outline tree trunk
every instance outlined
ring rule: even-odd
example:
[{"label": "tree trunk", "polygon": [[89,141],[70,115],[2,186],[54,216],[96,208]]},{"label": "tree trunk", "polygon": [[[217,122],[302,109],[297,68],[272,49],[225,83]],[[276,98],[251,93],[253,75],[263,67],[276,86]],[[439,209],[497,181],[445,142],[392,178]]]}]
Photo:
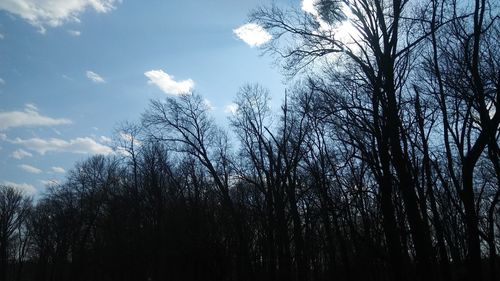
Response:
[{"label": "tree trunk", "polygon": [[0,280],[4,280],[6,281],[8,276],[8,268],[7,249],[7,242],[5,238],[3,237],[1,237],[0,244]]},{"label": "tree trunk", "polygon": [[462,199],[464,206],[467,234],[468,253],[467,254],[468,274],[469,280],[476,280],[481,281],[482,279],[480,241],[479,236],[478,217],[476,212],[473,187],[473,174],[474,166],[467,159],[463,166],[462,172],[463,176],[463,182]]}]

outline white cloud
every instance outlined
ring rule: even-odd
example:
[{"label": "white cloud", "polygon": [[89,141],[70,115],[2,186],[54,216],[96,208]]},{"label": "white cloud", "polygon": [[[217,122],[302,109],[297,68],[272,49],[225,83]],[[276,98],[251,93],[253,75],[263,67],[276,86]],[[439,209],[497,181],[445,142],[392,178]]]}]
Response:
[{"label": "white cloud", "polygon": [[29,110],[34,111],[38,111],[38,109],[36,105],[31,103],[26,103],[28,104],[25,104],[26,109]]},{"label": "white cloud", "polygon": [[[142,142],[136,138],[132,135],[128,133],[124,132],[119,132],[119,135],[122,140],[126,142],[124,143],[129,143],[133,142],[135,147],[139,147],[142,146]],[[120,155],[124,156],[128,156],[130,155],[128,151],[125,147],[121,146],[119,146],[115,148],[115,152]]]},{"label": "white cloud", "polygon": [[118,155],[125,156],[125,157],[130,156],[130,155],[129,151],[125,148],[121,146],[117,146],[115,150]]},{"label": "white cloud", "polygon": [[303,0],[301,6],[302,10],[313,15],[318,16],[319,13],[318,12],[315,6],[315,5],[318,0]]},{"label": "white cloud", "polygon": [[100,136],[99,139],[102,143],[108,143],[108,144],[112,142],[112,139],[106,136]]},{"label": "white cloud", "polygon": [[[353,40],[360,40],[360,35],[352,23],[348,20],[343,21],[331,24],[324,20],[321,16],[315,5],[317,4],[319,0],[302,0],[302,4],[301,7],[304,12],[311,14],[319,25],[319,31],[326,32],[331,32],[334,34],[335,38],[339,40],[353,48],[357,49],[358,47]],[[342,2],[340,8],[342,12],[347,19],[354,17],[348,5]]]},{"label": "white cloud", "polygon": [[45,32],[46,27],[56,27],[61,25],[66,22],[79,22],[79,15],[88,9],[92,9],[99,13],[106,13],[115,8],[115,2],[121,2],[114,0],[2,0],[0,3],[0,10],[4,10],[20,17],[32,25],[38,28],[41,33]]},{"label": "white cloud", "polygon": [[25,164],[21,164],[23,165],[19,165],[19,169],[20,168],[25,171],[29,173],[38,174],[39,174],[43,171],[42,170],[33,166]]},{"label": "white cloud", "polygon": [[22,149],[18,149],[14,151],[13,151],[11,155],[12,158],[20,160],[26,157],[32,157],[33,155],[29,152],[26,151]]},{"label": "white cloud", "polygon": [[73,122],[71,120],[62,118],[56,119],[38,114],[38,109],[32,104],[26,104],[24,111],[20,111],[0,112],[0,130],[4,130],[12,127],[33,126],[50,126],[57,125],[70,124]]},{"label": "white cloud", "polygon": [[42,155],[48,152],[66,152],[80,154],[103,154],[105,155],[113,153],[112,149],[105,145],[101,144],[97,142],[93,139],[88,137],[82,137],[80,138],[76,138],[68,141],[66,140],[55,138],[45,139],[37,138],[25,139],[17,138],[11,141],[12,143],[20,145],[29,150],[34,151]]},{"label": "white cloud", "polygon": [[123,132],[120,132],[119,134],[121,139],[127,142],[131,142],[135,139],[134,138],[131,134]]},{"label": "white cloud", "polygon": [[302,3],[301,7],[303,11],[310,14],[315,18],[316,22],[320,25],[319,30],[322,31],[332,31],[333,27],[323,19],[322,18],[317,9],[315,5],[317,4],[319,0],[303,0]]},{"label": "white cloud", "polygon": [[105,83],[106,81],[98,74],[92,71],[89,70],[85,72],[88,79],[89,78],[92,82],[97,83]]},{"label": "white cloud", "polygon": [[237,36],[251,47],[259,46],[266,43],[272,39],[272,36],[263,28],[259,25],[254,23],[248,23],[243,25],[238,28],[233,30],[233,31]]},{"label": "white cloud", "polygon": [[5,85],[6,83],[4,79],[0,78],[0,84]]},{"label": "white cloud", "polygon": [[205,98],[203,101],[204,104],[209,111],[215,110],[215,108],[210,100]]},{"label": "white cloud", "polygon": [[119,133],[121,139],[129,143],[134,142],[134,145],[137,146],[141,146],[142,144],[142,142],[132,135],[128,133],[122,132]]},{"label": "white cloud", "polygon": [[24,183],[17,183],[9,181],[3,181],[2,184],[5,185],[10,186],[22,192],[27,195],[32,195],[36,193],[37,192],[34,186],[30,184]]},{"label": "white cloud", "polygon": [[238,109],[238,105],[234,103],[230,103],[232,104],[227,105],[225,108],[224,112],[228,114],[232,114],[232,115],[236,114],[236,113]]},{"label": "white cloud", "polygon": [[68,33],[73,36],[77,37],[81,35],[81,32],[77,30],[68,30]]},{"label": "white cloud", "polygon": [[60,167],[53,167],[52,166],[51,171],[55,173],[59,173],[64,174],[66,172],[64,168]]},{"label": "white cloud", "polygon": [[2,133],[0,133],[0,140],[2,140],[2,141],[7,139],[7,135]]},{"label": "white cloud", "polygon": [[61,77],[67,80],[73,81],[73,78],[70,77],[64,74],[62,74]]},{"label": "white cloud", "polygon": [[0,33],[0,40],[4,39],[6,37],[4,35]]},{"label": "white cloud", "polygon": [[51,179],[49,180],[39,180],[44,186],[48,187],[60,184],[60,181],[56,179]]},{"label": "white cloud", "polygon": [[53,128],[52,127],[52,131],[56,134],[60,136],[63,134],[58,130]]},{"label": "white cloud", "polygon": [[194,81],[191,79],[176,81],[174,80],[174,76],[170,75],[161,70],[151,70],[144,73],[145,77],[149,78],[148,84],[153,84],[160,88],[164,92],[168,94],[175,95],[190,94],[194,87]]}]

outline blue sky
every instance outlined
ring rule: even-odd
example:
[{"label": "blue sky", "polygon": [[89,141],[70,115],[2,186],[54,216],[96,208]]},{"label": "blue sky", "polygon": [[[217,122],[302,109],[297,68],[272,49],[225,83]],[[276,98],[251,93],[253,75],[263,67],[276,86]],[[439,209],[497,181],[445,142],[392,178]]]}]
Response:
[{"label": "blue sky", "polygon": [[[140,1],[122,0],[1,0],[0,5],[0,183],[14,184],[32,194],[42,194],[48,180],[61,180],[74,163],[96,153],[112,153],[110,139],[117,124],[123,121],[137,121],[147,107],[150,100],[193,90],[201,94],[211,102],[215,118],[223,122],[228,116],[227,110],[240,86],[248,82],[257,82],[270,89],[276,103],[280,102],[284,92],[283,78],[270,57],[262,56],[257,46],[269,39],[265,31],[246,23],[249,10],[270,1],[256,0],[235,1],[226,0]],[[300,1],[283,0],[300,6]]]}]

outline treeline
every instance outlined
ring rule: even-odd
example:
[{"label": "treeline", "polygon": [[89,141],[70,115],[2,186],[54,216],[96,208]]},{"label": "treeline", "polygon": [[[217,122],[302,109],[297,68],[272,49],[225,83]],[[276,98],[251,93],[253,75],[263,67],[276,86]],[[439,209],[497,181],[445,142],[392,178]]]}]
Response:
[{"label": "treeline", "polygon": [[[64,182],[52,185],[40,200],[34,202],[12,187],[0,187],[0,280],[395,280],[498,280],[500,236],[500,113],[499,106],[500,86],[500,30],[497,3],[487,1],[321,0],[316,2],[316,13],[295,12],[274,6],[256,9],[250,18],[272,33],[274,40],[263,48],[277,56],[285,71],[300,80],[286,92],[279,112],[270,111],[268,90],[256,84],[242,86],[235,99],[238,110],[230,117],[230,128],[217,126],[202,96],[194,93],[153,101],[138,123],[121,125],[115,136],[115,156],[94,156],[76,165]],[[336,26],[347,14],[355,32],[349,38],[338,38]]]}]

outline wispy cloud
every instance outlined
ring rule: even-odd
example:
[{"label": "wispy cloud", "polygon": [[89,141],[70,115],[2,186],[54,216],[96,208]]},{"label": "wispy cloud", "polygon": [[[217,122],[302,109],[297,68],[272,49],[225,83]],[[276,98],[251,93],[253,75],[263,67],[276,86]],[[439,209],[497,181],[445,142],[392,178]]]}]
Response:
[{"label": "wispy cloud", "polygon": [[28,150],[34,151],[42,155],[48,152],[64,152],[80,154],[102,154],[106,155],[114,153],[110,147],[97,142],[93,139],[88,137],[82,137],[69,140],[65,140],[57,138],[44,139],[40,138],[35,138],[25,139],[17,138],[9,142],[22,146]]},{"label": "wispy cloud", "polygon": [[41,33],[45,33],[46,27],[56,27],[68,22],[79,22],[79,15],[88,9],[92,9],[99,13],[106,13],[115,8],[115,3],[121,1],[117,0],[54,0],[47,1],[33,0],[2,0],[0,3],[0,10],[4,10],[20,17],[32,25],[38,28]]},{"label": "wispy cloud", "polygon": [[5,185],[10,186],[26,194],[27,195],[33,195],[37,192],[34,186],[30,184],[24,183],[17,183],[9,181],[2,181],[2,184]]},{"label": "wispy cloud", "polygon": [[100,142],[110,144],[108,143],[112,143],[112,139],[106,136],[100,136],[99,139]]},{"label": "wispy cloud", "polygon": [[4,79],[0,78],[0,84],[4,85],[6,83]]},{"label": "wispy cloud", "polygon": [[91,80],[92,82],[97,83],[105,83],[106,81],[98,74],[92,71],[88,70],[86,73],[87,78]]},{"label": "wispy cloud", "polygon": [[234,103],[233,103],[226,105],[226,106],[224,110],[225,113],[234,115],[237,111],[238,109],[238,105]]},{"label": "wispy cloud", "polygon": [[43,171],[42,170],[33,166],[25,164],[21,164],[23,165],[19,165],[19,169],[20,168],[25,171],[29,173],[35,174],[39,174]]},{"label": "wispy cloud", "polygon": [[37,107],[32,104],[26,104],[24,111],[18,111],[0,112],[0,130],[3,130],[14,127],[33,126],[52,126],[59,125],[70,124],[73,122],[71,120],[63,118],[53,118],[46,116],[41,115],[38,111]]},{"label": "wispy cloud", "polygon": [[255,23],[247,23],[233,30],[234,34],[243,41],[251,47],[256,47],[264,44],[270,41],[272,37],[264,28],[259,25]]},{"label": "wispy cloud", "polygon": [[73,78],[70,77],[64,74],[62,74],[61,77],[67,80],[72,81],[73,81]]},{"label": "wispy cloud", "polygon": [[38,107],[35,104],[31,103],[27,103],[26,105],[25,103],[25,107],[27,110],[34,111],[38,111]]},{"label": "wispy cloud", "polygon": [[39,180],[44,186],[48,187],[60,184],[60,181],[56,179],[50,179],[48,180]]},{"label": "wispy cloud", "polygon": [[168,94],[175,95],[190,94],[194,87],[194,81],[191,79],[176,81],[174,80],[174,76],[170,75],[161,70],[151,70],[144,73],[145,76],[149,79],[148,83],[153,84],[160,88],[164,92]]},{"label": "wispy cloud", "polygon": [[339,3],[339,8],[338,12],[344,15],[346,19],[341,21],[335,22],[327,22],[321,15],[318,9],[318,5],[320,0],[302,0],[301,8],[304,12],[308,13],[313,16],[315,20],[319,25],[319,31],[326,32],[330,32],[334,34],[335,38],[342,41],[343,43],[348,44],[353,48],[358,48],[359,46],[352,39],[359,41],[360,37],[359,33],[352,23],[348,19],[354,16],[349,6],[344,3]]},{"label": "wispy cloud", "polygon": [[68,33],[73,36],[76,37],[77,37],[81,35],[81,32],[77,30],[68,30]]},{"label": "wispy cloud", "polygon": [[63,174],[67,171],[64,168],[60,167],[51,167],[51,171],[55,173],[59,173]]},{"label": "wispy cloud", "polygon": [[6,37],[4,35],[0,33],[0,40],[4,39]]},{"label": "wispy cloud", "polygon": [[133,141],[135,146],[141,146],[142,144],[142,142],[137,139],[137,138],[130,134],[125,132],[120,132],[119,134],[120,138],[126,142],[131,142]]},{"label": "wispy cloud", "polygon": [[212,102],[208,99],[205,98],[203,101],[203,102],[207,109],[211,111],[216,109],[215,106],[213,106]]},{"label": "wispy cloud", "polygon": [[33,155],[29,152],[26,151],[22,149],[18,149],[14,151],[13,151],[11,155],[12,158],[20,160],[21,159],[28,157],[32,157]]}]

